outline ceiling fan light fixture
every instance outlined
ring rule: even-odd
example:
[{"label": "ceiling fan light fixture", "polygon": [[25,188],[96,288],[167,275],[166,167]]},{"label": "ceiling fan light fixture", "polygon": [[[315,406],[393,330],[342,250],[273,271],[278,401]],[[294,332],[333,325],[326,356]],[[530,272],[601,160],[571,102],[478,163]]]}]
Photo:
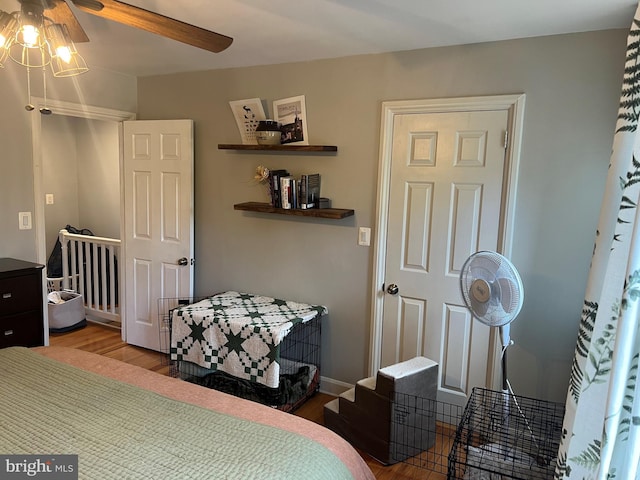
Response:
[{"label": "ceiling fan light fixture", "polygon": [[71,39],[66,26],[62,24],[58,24],[54,23],[47,26],[45,30],[46,36],[51,49],[51,67],[54,77],[65,77],[77,75],[84,73],[89,70],[82,56],[78,53],[74,43]]},{"label": "ceiling fan light fixture", "polygon": [[42,13],[42,9],[27,8],[32,6],[23,4],[22,9],[19,13],[14,14],[18,24],[15,36],[16,42],[22,46],[28,48],[42,48],[47,43],[43,33],[45,18]]},{"label": "ceiling fan light fixture", "polygon": [[51,57],[48,45],[45,43],[42,48],[27,47],[15,42],[14,42],[9,49],[9,57],[16,63],[28,68],[41,68],[49,64],[51,60]]},{"label": "ceiling fan light fixture", "polygon": [[79,75],[88,71],[89,69],[84,59],[77,51],[74,50],[69,53],[69,61],[63,60],[60,56],[53,54],[51,61],[51,67],[54,77],[67,77]]},{"label": "ceiling fan light fixture", "polygon": [[14,16],[4,11],[0,10],[0,49],[8,49],[15,36],[17,29],[17,22]]},{"label": "ceiling fan light fixture", "polygon": [[6,60],[9,54],[9,49],[14,41],[17,28],[17,22],[14,17],[14,16],[4,11],[0,10],[0,68],[3,68]]},{"label": "ceiling fan light fixture", "polygon": [[27,24],[22,26],[18,33],[18,43],[20,43],[24,46],[30,48],[34,48],[40,46],[40,30],[34,25]]},{"label": "ceiling fan light fixture", "polygon": [[20,12],[14,12],[12,15],[16,22],[16,28],[13,41],[9,47],[9,56],[15,62],[26,67],[43,67],[49,64],[51,56],[49,47],[44,34],[44,26],[45,18],[42,13],[42,7],[32,4],[24,3]]},{"label": "ceiling fan light fixture", "polygon": [[[39,110],[43,114],[49,114],[53,112],[46,106],[46,66],[50,65],[54,77],[66,77],[78,75],[88,71],[86,63],[75,47],[66,24],[67,18],[58,11],[52,11],[65,3],[55,3],[51,0],[18,0],[21,5],[20,11],[10,13],[0,10],[0,67],[4,67],[5,62],[9,57],[13,62],[26,67],[28,103],[24,108],[28,111],[33,111],[34,107],[31,101],[31,77],[33,68],[41,68],[45,105]],[[54,18],[63,18],[58,23],[44,15],[45,8],[53,14]]]},{"label": "ceiling fan light fixture", "polygon": [[50,64],[54,77],[67,77],[82,74],[89,70],[84,58],[79,54],[70,36],[67,26],[61,23],[55,23],[43,14],[42,4],[24,1],[20,11],[11,13],[0,10],[0,67],[4,67],[6,59],[10,58],[16,63],[28,68],[40,68]]},{"label": "ceiling fan light fixture", "polygon": [[8,56],[9,51],[7,50],[9,49],[1,48],[0,49],[0,68],[4,68],[4,65]]}]

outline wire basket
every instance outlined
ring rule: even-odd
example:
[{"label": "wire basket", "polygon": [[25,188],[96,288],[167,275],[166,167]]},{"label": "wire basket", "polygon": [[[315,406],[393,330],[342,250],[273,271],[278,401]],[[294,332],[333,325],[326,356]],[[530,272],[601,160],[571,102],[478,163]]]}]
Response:
[{"label": "wire basket", "polygon": [[448,471],[448,458],[463,411],[461,406],[408,394],[394,392],[391,425],[391,457],[394,462],[402,462],[411,466],[406,472],[412,474],[412,478],[422,478],[423,476],[418,469],[428,470],[443,475],[432,477],[436,479],[444,478]]},{"label": "wire basket", "polygon": [[510,393],[474,388],[465,408],[462,419],[458,427],[449,457],[448,480],[497,479],[544,480],[553,478],[562,429],[564,414],[564,405],[531,398],[515,396]]}]

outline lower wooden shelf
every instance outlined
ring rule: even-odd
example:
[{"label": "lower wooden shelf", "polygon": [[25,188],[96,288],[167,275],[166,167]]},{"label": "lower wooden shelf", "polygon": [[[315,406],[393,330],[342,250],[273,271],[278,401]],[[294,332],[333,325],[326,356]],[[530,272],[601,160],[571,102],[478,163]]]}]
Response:
[{"label": "lower wooden shelf", "polygon": [[320,209],[285,209],[273,207],[270,203],[254,202],[244,202],[246,203],[234,204],[234,210],[250,211],[262,213],[301,216],[336,219],[342,219],[354,215],[354,209],[338,209],[334,208]]}]

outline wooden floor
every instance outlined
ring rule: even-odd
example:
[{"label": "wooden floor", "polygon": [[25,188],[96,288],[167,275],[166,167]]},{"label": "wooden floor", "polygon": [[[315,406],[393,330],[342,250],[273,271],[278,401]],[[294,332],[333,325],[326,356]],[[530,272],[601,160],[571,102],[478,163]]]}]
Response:
[{"label": "wooden floor", "polygon": [[[112,328],[89,323],[85,328],[72,332],[50,335],[50,345],[75,348],[99,354],[163,374],[168,375],[169,369],[164,355],[153,351],[129,345],[121,341],[120,331]],[[433,471],[404,463],[388,466],[384,466],[363,452],[359,452],[371,469],[378,480],[446,480],[446,474]],[[323,406],[335,397],[322,393],[318,393],[297,410],[294,414],[319,424],[323,425]],[[448,450],[448,445],[436,445],[435,449]],[[436,469],[442,471],[442,466]]]}]

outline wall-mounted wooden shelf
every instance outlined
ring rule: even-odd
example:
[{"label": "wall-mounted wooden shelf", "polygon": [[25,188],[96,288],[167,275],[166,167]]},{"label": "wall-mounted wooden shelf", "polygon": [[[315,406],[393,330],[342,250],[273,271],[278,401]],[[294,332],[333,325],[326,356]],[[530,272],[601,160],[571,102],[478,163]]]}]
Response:
[{"label": "wall-mounted wooden shelf", "polygon": [[263,213],[300,216],[335,219],[342,219],[354,215],[354,210],[350,209],[338,209],[334,208],[318,209],[285,209],[273,207],[270,203],[254,202],[246,202],[234,205],[235,210],[249,211]]},{"label": "wall-mounted wooden shelf", "polygon": [[288,144],[276,145],[256,145],[234,144],[219,144],[217,149],[238,150],[269,151],[279,151],[302,152],[337,152],[337,146],[327,145],[292,145]]}]

